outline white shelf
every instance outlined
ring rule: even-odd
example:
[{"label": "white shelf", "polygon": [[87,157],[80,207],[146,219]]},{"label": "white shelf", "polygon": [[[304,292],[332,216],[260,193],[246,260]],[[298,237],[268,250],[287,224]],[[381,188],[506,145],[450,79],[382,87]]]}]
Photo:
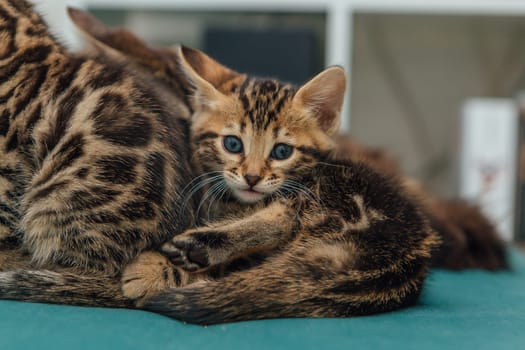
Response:
[{"label": "white shelf", "polygon": [[323,0],[266,0],[262,1],[242,0],[146,0],[78,0],[77,3],[83,3],[87,6],[95,6],[101,8],[129,7],[134,8],[147,8],[217,10],[251,10],[258,11],[262,10],[281,11],[314,11],[329,10],[334,8],[370,12],[423,13],[477,14],[498,15],[521,15],[525,13],[525,2],[521,0]]}]

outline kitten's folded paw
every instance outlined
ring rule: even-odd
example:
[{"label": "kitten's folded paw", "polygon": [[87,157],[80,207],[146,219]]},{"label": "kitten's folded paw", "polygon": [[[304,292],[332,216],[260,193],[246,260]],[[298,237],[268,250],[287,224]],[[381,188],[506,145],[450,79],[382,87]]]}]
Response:
[{"label": "kitten's folded paw", "polygon": [[171,263],[182,268],[187,271],[192,272],[204,269],[210,266],[209,259],[209,255],[206,246],[192,239],[191,235],[180,235],[175,237],[170,241],[164,244],[161,249],[164,254],[170,259]]},{"label": "kitten's folded paw", "polygon": [[142,306],[145,300],[158,293],[163,290],[187,284],[188,280],[187,274],[174,267],[165,256],[155,252],[145,252],[140,255],[131,263],[125,268],[121,281],[122,285],[122,289],[124,296],[135,301],[135,303],[138,307]]}]

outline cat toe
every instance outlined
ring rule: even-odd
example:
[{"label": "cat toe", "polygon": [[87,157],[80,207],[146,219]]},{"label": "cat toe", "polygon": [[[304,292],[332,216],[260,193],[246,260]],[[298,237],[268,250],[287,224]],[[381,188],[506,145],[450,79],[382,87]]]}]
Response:
[{"label": "cat toe", "polygon": [[174,265],[181,267],[187,271],[193,272],[206,267],[209,266],[208,255],[204,247],[190,240],[184,240],[176,239],[165,244],[162,248],[162,250]]},{"label": "cat toe", "polygon": [[188,253],[188,257],[190,261],[202,267],[208,266],[209,264],[208,257],[206,251],[203,249],[191,249]]},{"label": "cat toe", "polygon": [[173,264],[178,265],[182,265],[184,262],[184,252],[180,249],[170,242],[167,243],[166,243],[161,247],[161,251],[168,257]]},{"label": "cat toe", "polygon": [[127,266],[123,273],[121,281],[121,286],[124,296],[131,300],[135,300],[136,306],[141,306],[143,301],[163,290],[175,287],[183,283],[186,279],[177,271],[172,268],[168,260],[163,255],[153,252],[144,252],[134,261]]}]

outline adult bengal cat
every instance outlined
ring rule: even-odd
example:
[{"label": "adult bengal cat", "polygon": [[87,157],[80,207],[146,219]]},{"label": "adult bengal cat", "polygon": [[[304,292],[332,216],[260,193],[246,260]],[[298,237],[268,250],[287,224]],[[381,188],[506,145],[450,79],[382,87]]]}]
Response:
[{"label": "adult bengal cat", "polygon": [[0,271],[8,271],[0,274],[0,296],[9,298],[81,304],[122,306],[130,304],[121,294],[117,279],[123,267],[145,249],[151,249],[193,224],[192,211],[181,215],[182,189],[191,180],[189,160],[188,109],[172,96],[166,101],[153,84],[124,67],[95,57],[89,58],[69,53],[49,34],[46,24],[25,0],[1,0],[0,8]]}]

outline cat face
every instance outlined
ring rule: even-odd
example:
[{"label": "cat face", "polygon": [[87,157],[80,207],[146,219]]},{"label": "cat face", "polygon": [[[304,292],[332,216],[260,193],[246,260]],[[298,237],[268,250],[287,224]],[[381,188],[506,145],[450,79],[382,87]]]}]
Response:
[{"label": "cat face", "polygon": [[253,203],[280,191],[298,189],[300,179],[307,174],[316,163],[319,155],[331,149],[333,144],[332,136],[337,130],[345,83],[344,72],[339,68],[329,68],[299,89],[273,80],[261,80],[246,77],[221,66],[199,51],[181,48],[184,69],[194,88],[193,102],[192,135],[194,161],[203,171],[216,176],[225,183],[235,198],[244,203]]},{"label": "cat face", "polygon": [[203,170],[207,172],[217,171],[222,173],[222,177],[234,196],[241,201],[249,203],[255,202],[281,189],[284,185],[293,186],[293,181],[302,176],[315,162],[314,149],[324,150],[330,147],[331,141],[324,132],[320,132],[313,121],[303,117],[293,104],[294,88],[271,81],[261,81],[246,79],[240,86],[236,86],[231,93],[222,96],[211,105],[194,113],[192,126],[194,156]]}]

